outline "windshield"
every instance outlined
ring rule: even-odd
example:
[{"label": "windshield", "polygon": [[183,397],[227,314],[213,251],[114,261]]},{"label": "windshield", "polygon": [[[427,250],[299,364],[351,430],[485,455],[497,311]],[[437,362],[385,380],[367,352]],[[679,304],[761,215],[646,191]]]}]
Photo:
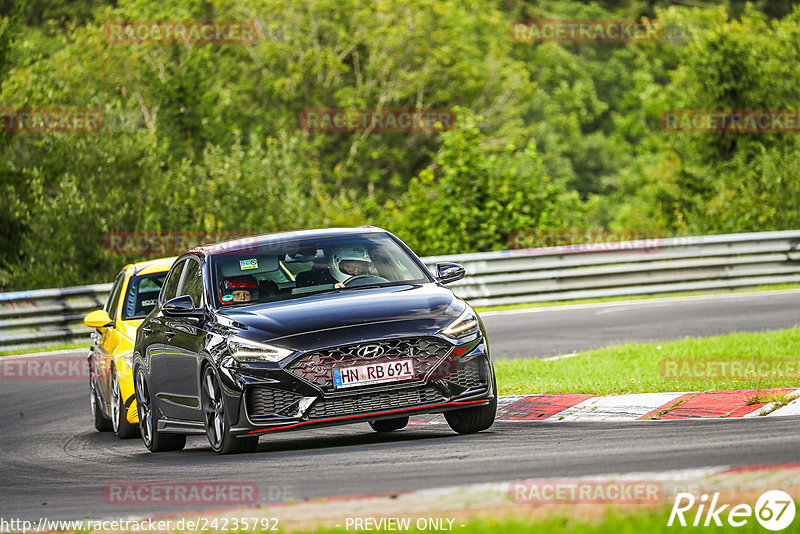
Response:
[{"label": "windshield", "polygon": [[166,277],[167,271],[144,275],[133,276],[130,280],[126,294],[122,314],[122,320],[139,319],[143,318],[155,307],[159,293]]},{"label": "windshield", "polygon": [[414,260],[389,236],[381,234],[367,234],[283,241],[215,255],[211,259],[216,305],[223,308],[284,300],[320,293],[344,291],[362,288],[407,283],[416,284],[429,282],[430,278]]}]

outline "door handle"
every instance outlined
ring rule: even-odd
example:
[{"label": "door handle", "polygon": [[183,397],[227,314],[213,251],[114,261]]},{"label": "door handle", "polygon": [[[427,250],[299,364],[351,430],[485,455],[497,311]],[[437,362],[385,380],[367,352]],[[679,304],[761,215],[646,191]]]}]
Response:
[{"label": "door handle", "polygon": [[165,332],[164,333],[168,340],[172,338],[175,334],[175,332],[171,330],[165,330]]},{"label": "door handle", "polygon": [[141,329],[142,333],[146,336],[149,336],[152,332],[153,331],[151,327],[142,327]]}]

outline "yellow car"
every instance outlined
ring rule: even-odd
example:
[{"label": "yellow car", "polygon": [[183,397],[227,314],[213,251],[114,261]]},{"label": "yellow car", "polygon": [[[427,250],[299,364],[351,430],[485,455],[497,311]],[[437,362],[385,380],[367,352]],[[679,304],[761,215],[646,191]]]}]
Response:
[{"label": "yellow car", "polygon": [[97,330],[91,334],[92,342],[88,356],[90,376],[90,402],[95,428],[99,431],[114,431],[118,437],[125,439],[138,436],[138,417],[134,394],[134,389],[131,365],[136,332],[143,319],[154,307],[165,278],[175,259],[172,257],[126,265],[117,276],[103,309],[91,312],[83,319],[86,325]]}]

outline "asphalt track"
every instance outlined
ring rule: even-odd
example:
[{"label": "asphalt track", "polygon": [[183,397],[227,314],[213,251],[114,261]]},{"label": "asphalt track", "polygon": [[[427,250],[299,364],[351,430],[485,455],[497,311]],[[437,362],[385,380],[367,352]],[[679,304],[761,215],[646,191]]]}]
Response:
[{"label": "asphalt track", "polygon": [[784,290],[746,293],[650,299],[522,310],[482,313],[494,358],[544,357],[564,354],[628,342],[650,342],[674,340],[689,337],[703,337],[739,332],[760,332],[791,327],[800,324],[800,290]]},{"label": "asphalt track", "polygon": [[[382,493],[462,484],[548,477],[573,477],[615,473],[650,472],[716,466],[738,466],[797,462],[800,457],[800,421],[796,418],[598,423],[499,422],[486,433],[459,437],[445,425],[413,425],[392,435],[378,435],[362,424],[263,437],[255,454],[221,457],[212,453],[204,437],[190,437],[184,452],[150,454],[138,439],[119,441],[110,434],[95,432],[90,421],[86,381],[0,380],[0,519],[112,518],[169,513],[177,509],[142,504],[128,507],[105,502],[104,486],[111,482],[176,481],[225,481],[258,483],[261,504],[279,500]],[[624,304],[612,313],[595,313],[613,306],[486,317],[496,356],[537,356],[565,352],[563,343],[579,337],[578,349],[625,340],[662,339],[742,330],[753,331],[790,326],[800,322],[796,293],[695,300],[693,304],[652,301],[652,305]],[[647,326],[658,319],[665,325]],[[724,318],[708,319],[715,312]],[[214,508],[202,504],[194,509]]]}]

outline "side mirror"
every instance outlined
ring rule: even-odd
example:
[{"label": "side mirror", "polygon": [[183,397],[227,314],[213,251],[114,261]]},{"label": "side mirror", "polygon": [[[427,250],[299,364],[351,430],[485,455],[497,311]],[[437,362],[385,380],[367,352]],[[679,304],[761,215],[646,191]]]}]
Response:
[{"label": "side mirror", "polygon": [[92,328],[102,328],[110,325],[113,321],[105,310],[97,310],[92,312],[85,316],[83,322],[88,326]]},{"label": "side mirror", "polygon": [[198,310],[195,307],[192,297],[188,295],[185,295],[171,299],[164,304],[162,308],[163,313],[168,316],[194,316],[199,314]]},{"label": "side mirror", "polygon": [[436,268],[437,274],[436,278],[440,283],[445,284],[452,283],[465,277],[466,272],[463,266],[455,263],[437,263]]}]

